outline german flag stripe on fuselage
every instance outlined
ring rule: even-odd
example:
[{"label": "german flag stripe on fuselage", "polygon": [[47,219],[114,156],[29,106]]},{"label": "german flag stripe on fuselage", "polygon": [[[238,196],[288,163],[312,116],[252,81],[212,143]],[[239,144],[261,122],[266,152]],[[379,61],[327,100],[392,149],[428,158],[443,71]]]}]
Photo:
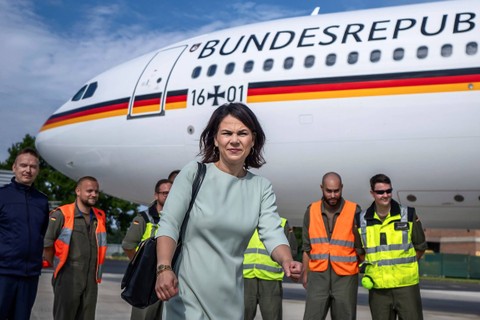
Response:
[{"label": "german flag stripe on fuselage", "polygon": [[52,115],[45,123],[42,127],[40,131],[42,131],[53,128],[70,124],[116,116],[125,116],[128,112],[129,98],[123,98],[91,105],[68,111]]},{"label": "german flag stripe on fuselage", "polygon": [[[411,94],[454,92],[480,90],[480,68],[470,68],[466,69],[440,70],[429,71],[355,76],[306,79],[279,81],[257,82],[249,83],[246,103],[280,102],[285,101],[321,99],[330,99]],[[118,116],[128,116],[129,98],[123,98],[84,107],[52,115],[42,127],[41,131],[69,124]],[[187,107],[188,89],[168,92],[164,108],[166,110],[183,109]],[[144,104],[149,107],[153,100],[160,101],[160,93],[136,96],[135,100],[140,108]]]},{"label": "german flag stripe on fuselage", "polygon": [[298,100],[343,98],[362,97],[409,94],[448,92],[476,90],[480,90],[480,68],[471,68],[467,69],[443,70],[417,72],[382,74],[374,75],[294,80],[250,83],[248,89],[247,103],[255,103]]},{"label": "german flag stripe on fuselage", "polygon": [[[45,123],[42,127],[40,131],[42,131],[70,124],[93,120],[108,118],[118,116],[127,116],[130,98],[122,98],[91,105],[68,111],[52,115]],[[186,108],[187,104],[187,99],[188,89],[183,90],[168,91],[165,108],[167,110]],[[156,94],[140,95],[135,97],[134,109],[149,108],[155,105],[156,111],[159,111],[159,106],[161,93],[154,93]],[[135,115],[135,110],[132,114]]]},{"label": "german flag stripe on fuselage", "polygon": [[169,110],[186,108],[187,106],[187,102],[188,90],[186,89],[184,90],[180,90],[172,91],[168,92],[168,94],[165,103],[165,110]]},{"label": "german flag stripe on fuselage", "polygon": [[150,94],[146,95],[136,96],[133,104],[132,111],[132,115],[134,115],[154,112],[158,112],[160,108],[160,105],[162,93],[156,93],[154,94]]}]

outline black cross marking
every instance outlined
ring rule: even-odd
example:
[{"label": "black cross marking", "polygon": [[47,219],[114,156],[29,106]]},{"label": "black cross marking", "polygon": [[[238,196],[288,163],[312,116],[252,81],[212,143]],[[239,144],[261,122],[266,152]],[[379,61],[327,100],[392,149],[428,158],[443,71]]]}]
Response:
[{"label": "black cross marking", "polygon": [[225,91],[219,93],[220,85],[216,85],[218,86],[214,86],[214,93],[208,93],[207,98],[208,99],[214,98],[213,106],[217,106],[219,105],[218,100],[219,97],[223,98],[224,100],[225,96]]}]

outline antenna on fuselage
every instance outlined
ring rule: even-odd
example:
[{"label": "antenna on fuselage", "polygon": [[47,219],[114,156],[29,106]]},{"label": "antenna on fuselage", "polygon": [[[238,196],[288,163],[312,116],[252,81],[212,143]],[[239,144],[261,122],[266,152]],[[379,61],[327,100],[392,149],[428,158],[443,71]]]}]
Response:
[{"label": "antenna on fuselage", "polygon": [[318,15],[320,11],[320,7],[319,6],[317,7],[313,10],[311,14],[312,16],[317,15]]}]

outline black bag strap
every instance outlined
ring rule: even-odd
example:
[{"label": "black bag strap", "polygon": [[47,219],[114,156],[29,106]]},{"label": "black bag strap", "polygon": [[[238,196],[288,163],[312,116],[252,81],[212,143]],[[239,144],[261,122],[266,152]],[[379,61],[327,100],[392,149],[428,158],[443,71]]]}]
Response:
[{"label": "black bag strap", "polygon": [[192,196],[186,213],[184,219],[182,223],[181,229],[178,241],[177,242],[177,246],[180,244],[184,236],[185,232],[188,222],[189,216],[199,190],[204,178],[206,171],[206,165],[203,163],[197,162],[198,167],[197,171],[192,187]]},{"label": "black bag strap", "polygon": [[151,221],[146,212],[142,211],[141,213],[140,211],[140,214],[144,220],[145,222],[146,223],[151,222]]},{"label": "black bag strap", "polygon": [[151,233],[149,237],[154,238],[155,238],[155,235],[158,228],[158,225],[160,218],[159,216],[157,217],[151,215],[150,212],[150,206],[148,210],[149,211],[143,211],[139,213],[141,215],[144,220],[146,224],[150,223],[152,224]]}]

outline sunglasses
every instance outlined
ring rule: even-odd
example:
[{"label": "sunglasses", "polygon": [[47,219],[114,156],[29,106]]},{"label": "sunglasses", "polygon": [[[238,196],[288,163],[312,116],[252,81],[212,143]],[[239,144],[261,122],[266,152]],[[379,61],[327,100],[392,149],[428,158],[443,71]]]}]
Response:
[{"label": "sunglasses", "polygon": [[391,187],[390,189],[382,190],[373,190],[374,193],[378,195],[382,195],[386,193],[389,194],[391,194],[393,190]]}]

